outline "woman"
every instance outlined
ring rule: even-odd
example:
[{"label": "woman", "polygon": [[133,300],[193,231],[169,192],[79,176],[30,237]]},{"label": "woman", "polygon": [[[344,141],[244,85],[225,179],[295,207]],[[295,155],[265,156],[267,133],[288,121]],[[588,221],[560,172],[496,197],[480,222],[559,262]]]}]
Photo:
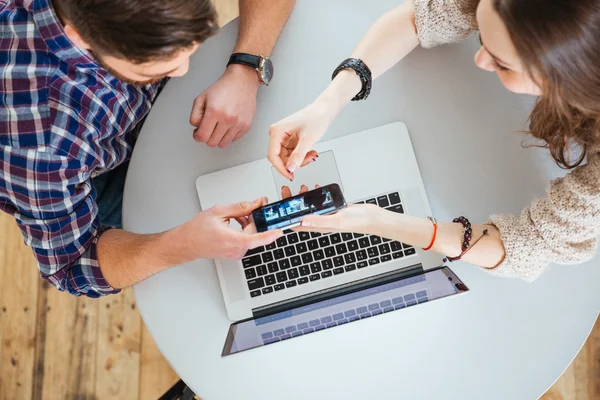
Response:
[{"label": "woman", "polygon": [[463,39],[478,28],[482,45],[474,59],[479,68],[495,73],[506,88],[514,92],[538,95],[538,101],[530,116],[530,133],[543,142],[559,166],[572,171],[565,177],[551,182],[547,197],[535,201],[518,216],[494,215],[483,225],[471,225],[467,219],[456,219],[452,224],[396,214],[368,205],[352,206],[332,216],[308,216],[303,221],[303,229],[321,231],[347,231],[379,235],[441,253],[451,259],[460,259],[481,266],[498,275],[517,275],[527,280],[534,280],[550,262],[566,264],[580,263],[594,256],[600,227],[600,0],[413,0],[385,14],[369,30],[352,54],[353,63],[343,65],[331,83],[311,105],[272,126],[270,133],[269,159],[281,174],[291,179],[296,168],[314,160],[316,153],[310,149],[323,135],[334,118],[352,97],[363,98],[368,94],[369,68],[373,79],[394,65],[419,44],[426,48]]}]

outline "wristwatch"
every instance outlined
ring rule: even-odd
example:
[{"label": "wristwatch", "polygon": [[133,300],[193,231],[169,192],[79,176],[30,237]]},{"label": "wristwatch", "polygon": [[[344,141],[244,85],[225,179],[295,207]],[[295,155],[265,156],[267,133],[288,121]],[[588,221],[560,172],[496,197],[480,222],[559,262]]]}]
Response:
[{"label": "wristwatch", "polygon": [[258,76],[260,83],[268,86],[272,79],[274,71],[273,63],[269,58],[262,56],[253,55],[245,53],[235,53],[231,55],[231,56],[227,65],[228,66],[232,64],[240,64],[245,65],[254,69],[258,72]]}]

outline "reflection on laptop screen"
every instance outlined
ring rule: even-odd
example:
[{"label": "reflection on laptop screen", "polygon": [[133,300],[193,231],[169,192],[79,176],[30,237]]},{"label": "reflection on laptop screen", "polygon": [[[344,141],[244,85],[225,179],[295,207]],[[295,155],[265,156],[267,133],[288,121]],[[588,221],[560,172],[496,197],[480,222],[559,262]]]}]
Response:
[{"label": "reflection on laptop screen", "polygon": [[384,283],[328,299],[315,302],[266,316],[232,324],[223,353],[224,356],[329,328],[363,319],[448,296],[469,290],[446,266],[408,277],[401,277],[391,281],[387,279]]}]

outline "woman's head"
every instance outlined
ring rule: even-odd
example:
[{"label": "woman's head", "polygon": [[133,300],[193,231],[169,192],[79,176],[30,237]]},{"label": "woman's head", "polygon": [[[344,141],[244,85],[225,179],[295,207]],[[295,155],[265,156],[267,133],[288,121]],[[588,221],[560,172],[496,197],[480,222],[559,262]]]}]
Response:
[{"label": "woman's head", "polygon": [[[475,58],[476,64],[483,69],[495,72],[505,87],[513,92],[533,94],[540,96],[530,118],[530,131],[536,137],[544,141],[559,165],[568,168],[576,166],[583,161],[588,148],[600,146],[600,0],[466,0],[465,8],[476,15],[482,45]],[[580,151],[574,157],[571,153],[570,146],[579,145]]]}]

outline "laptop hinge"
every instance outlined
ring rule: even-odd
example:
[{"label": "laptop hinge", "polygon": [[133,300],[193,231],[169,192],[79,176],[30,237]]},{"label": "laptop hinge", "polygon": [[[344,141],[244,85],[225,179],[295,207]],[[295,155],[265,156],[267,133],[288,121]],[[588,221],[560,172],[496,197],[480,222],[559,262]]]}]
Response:
[{"label": "laptop hinge", "polygon": [[296,297],[253,309],[252,311],[254,319],[260,318],[277,313],[300,307],[320,301],[321,301],[380,285],[387,282],[410,277],[421,274],[424,270],[421,263],[411,266],[373,276],[356,281],[354,281]]}]

